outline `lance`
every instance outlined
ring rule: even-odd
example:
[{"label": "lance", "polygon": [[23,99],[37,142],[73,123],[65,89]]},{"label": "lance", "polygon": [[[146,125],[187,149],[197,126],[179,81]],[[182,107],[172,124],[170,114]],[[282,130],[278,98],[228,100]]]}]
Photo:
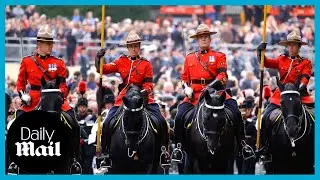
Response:
[{"label": "lance", "polygon": [[[260,88],[259,101],[257,123],[257,130],[256,147],[257,151],[260,147],[260,138],[261,122],[261,118],[262,104],[263,98],[262,100],[263,88],[263,83],[264,69],[265,51],[262,51],[261,54],[260,71]],[[264,8],[264,17],[263,34],[263,43],[267,42],[266,41],[266,23],[267,9],[267,5],[265,5]]]},{"label": "lance", "polygon": [[[101,119],[102,101],[102,81],[103,69],[103,65],[104,57],[101,57],[100,62],[100,74],[99,89],[98,93],[99,93],[98,97],[101,97],[97,100],[99,101],[98,106],[99,104],[98,111],[98,123],[97,136],[97,140],[96,153],[99,154],[100,154],[101,150]],[[105,21],[105,7],[106,6],[102,5],[102,12],[101,37],[101,49],[105,48],[104,47],[104,39]]]}]

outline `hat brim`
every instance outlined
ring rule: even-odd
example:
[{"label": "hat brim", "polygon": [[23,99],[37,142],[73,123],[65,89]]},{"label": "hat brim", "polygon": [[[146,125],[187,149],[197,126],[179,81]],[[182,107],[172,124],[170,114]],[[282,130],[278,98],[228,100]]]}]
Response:
[{"label": "hat brim", "polygon": [[53,39],[49,39],[37,38],[37,41],[48,42],[59,42],[57,40]]},{"label": "hat brim", "polygon": [[212,35],[218,33],[216,32],[200,32],[195,34],[189,37],[192,38],[196,38],[198,36],[203,35],[207,35],[205,34],[210,35]]},{"label": "hat brim", "polygon": [[290,43],[300,43],[302,45],[308,45],[308,43],[306,42],[295,40],[283,40],[285,41],[281,41],[280,40],[279,45],[286,46]]},{"label": "hat brim", "polygon": [[138,42],[127,42],[126,45],[135,44],[141,43],[141,41],[136,41]]},{"label": "hat brim", "polygon": [[124,47],[128,45],[135,44],[139,44],[139,42],[142,46],[143,44],[144,43],[140,40],[141,41],[129,42],[128,42],[121,43],[117,46]]}]

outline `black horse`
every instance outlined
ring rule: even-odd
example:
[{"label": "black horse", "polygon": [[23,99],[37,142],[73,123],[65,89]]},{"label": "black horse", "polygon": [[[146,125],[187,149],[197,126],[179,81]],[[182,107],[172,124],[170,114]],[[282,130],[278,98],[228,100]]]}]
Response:
[{"label": "black horse", "polygon": [[159,170],[159,164],[161,152],[161,146],[159,136],[155,131],[156,126],[152,123],[156,117],[149,113],[144,106],[143,98],[140,92],[140,88],[132,84],[128,89],[126,94],[123,98],[123,104],[119,108],[113,120],[114,122],[109,129],[113,129],[113,132],[107,132],[106,127],[103,127],[101,140],[102,142],[102,147],[105,147],[104,143],[107,136],[111,136],[110,152],[112,163],[112,167],[109,173],[114,174],[156,174]]},{"label": "black horse", "polygon": [[[46,81],[43,76],[41,79],[41,85],[42,85],[40,101],[38,105],[34,110],[39,110],[51,113],[56,113],[59,115],[56,117],[62,117],[57,119],[57,123],[64,123],[65,127],[66,125],[70,131],[65,136],[68,140],[70,146],[70,150],[68,155],[69,159],[66,159],[65,166],[57,168],[56,172],[49,172],[47,173],[64,174],[77,174],[81,173],[81,167],[78,162],[80,150],[80,127],[76,119],[74,119],[66,112],[62,111],[61,107],[64,101],[63,95],[59,89],[60,83],[60,78],[58,77],[51,81]],[[19,117],[22,113],[21,111],[17,111],[15,116]],[[29,173],[21,171],[20,173]],[[12,169],[12,165],[9,169],[13,170]],[[15,122],[13,120],[11,123]]]},{"label": "black horse", "polygon": [[231,157],[234,150],[234,137],[235,135],[232,118],[235,118],[230,109],[224,106],[226,95],[225,91],[222,93],[208,86],[195,108],[187,112],[184,117],[187,121],[188,125],[184,142],[185,146],[184,150],[186,151],[187,156],[185,164],[185,169],[184,173],[218,174],[228,174],[228,161]]},{"label": "black horse", "polygon": [[270,134],[271,138],[269,144],[270,151],[272,156],[272,161],[266,164],[266,169],[268,174],[314,174],[314,117],[312,112],[305,106],[301,104],[300,95],[298,91],[298,83],[294,84],[289,83],[285,85],[281,84],[278,79],[278,86],[281,92],[281,109],[277,109],[274,111],[267,117],[268,123],[272,123]]}]

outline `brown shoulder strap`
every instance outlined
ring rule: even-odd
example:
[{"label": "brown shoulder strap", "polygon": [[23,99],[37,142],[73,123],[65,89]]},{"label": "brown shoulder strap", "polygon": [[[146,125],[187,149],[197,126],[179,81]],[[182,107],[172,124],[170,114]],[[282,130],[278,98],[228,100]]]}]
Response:
[{"label": "brown shoulder strap", "polygon": [[44,69],[38,62],[34,57],[33,54],[31,57],[33,61],[34,61],[37,66],[44,74],[45,75],[51,80],[52,79],[50,75],[48,74],[47,70]]},{"label": "brown shoulder strap", "polygon": [[125,81],[133,71],[135,70],[142,61],[143,60],[140,60],[137,65],[133,68],[131,70],[129,73],[129,74],[128,73],[127,76],[124,77],[123,82],[124,84],[125,82]]},{"label": "brown shoulder strap", "polygon": [[215,75],[208,69],[206,65],[204,65],[202,61],[200,59],[200,57],[199,57],[197,52],[195,52],[196,57],[199,62],[204,69],[208,72],[213,79],[214,80],[215,79]]}]

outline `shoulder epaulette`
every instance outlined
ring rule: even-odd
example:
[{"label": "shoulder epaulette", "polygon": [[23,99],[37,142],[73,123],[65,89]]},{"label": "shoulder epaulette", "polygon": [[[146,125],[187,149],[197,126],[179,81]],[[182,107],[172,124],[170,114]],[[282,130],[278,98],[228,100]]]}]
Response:
[{"label": "shoulder epaulette", "polygon": [[144,57],[140,57],[141,60],[150,61]]},{"label": "shoulder epaulette", "polygon": [[119,58],[128,58],[128,55],[124,54],[121,54]]},{"label": "shoulder epaulette", "polygon": [[21,59],[27,58],[32,56],[32,54],[30,55],[25,56]]},{"label": "shoulder epaulette", "polygon": [[58,60],[64,61],[62,58],[54,56],[55,55],[52,55],[50,56]]},{"label": "shoulder epaulette", "polygon": [[194,51],[189,53],[188,52],[187,56],[190,55],[191,55],[197,52],[198,51]]}]

